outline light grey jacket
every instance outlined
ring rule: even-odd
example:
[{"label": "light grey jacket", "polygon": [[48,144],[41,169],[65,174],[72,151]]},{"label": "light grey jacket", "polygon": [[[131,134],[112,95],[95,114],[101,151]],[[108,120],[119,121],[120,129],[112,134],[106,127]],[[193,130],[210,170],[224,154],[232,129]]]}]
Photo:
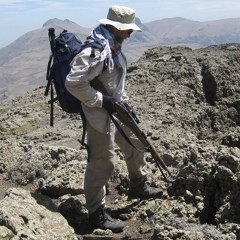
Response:
[{"label": "light grey jacket", "polygon": [[65,84],[67,89],[72,95],[81,100],[83,109],[87,119],[93,128],[103,133],[108,133],[110,130],[110,119],[106,110],[102,108],[102,104],[103,98],[102,93],[91,87],[90,81],[97,77],[103,85],[109,94],[115,97],[119,101],[127,101],[128,99],[124,88],[125,82],[127,64],[126,59],[122,53],[119,54],[119,65],[113,68],[113,59],[109,58],[108,59],[107,69],[103,71],[103,66],[104,62],[102,61],[97,62],[101,53],[99,49],[95,51],[95,57],[90,57],[91,53],[91,48],[86,48],[74,58],[71,64],[71,70],[66,79],[66,83]]}]

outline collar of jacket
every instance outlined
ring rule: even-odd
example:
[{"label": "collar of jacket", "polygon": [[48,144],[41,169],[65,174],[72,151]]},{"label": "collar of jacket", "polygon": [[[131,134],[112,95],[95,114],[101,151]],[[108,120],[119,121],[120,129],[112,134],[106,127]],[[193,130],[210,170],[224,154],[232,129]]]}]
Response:
[{"label": "collar of jacket", "polygon": [[87,38],[99,43],[103,46],[103,50],[101,54],[100,61],[102,61],[109,57],[113,59],[114,65],[111,67],[116,68],[114,67],[118,68],[119,66],[119,56],[117,55],[121,54],[121,44],[118,42],[116,40],[110,31],[103,25],[101,24],[93,30],[91,34],[92,35]]}]

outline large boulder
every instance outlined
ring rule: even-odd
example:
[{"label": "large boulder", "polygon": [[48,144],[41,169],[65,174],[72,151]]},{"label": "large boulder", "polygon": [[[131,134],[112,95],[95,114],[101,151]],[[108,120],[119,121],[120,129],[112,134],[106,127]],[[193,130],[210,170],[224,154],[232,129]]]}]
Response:
[{"label": "large boulder", "polygon": [[44,239],[53,240],[60,239],[64,240],[66,239],[73,240],[77,239],[72,228],[68,224],[67,220],[58,212],[56,207],[53,203],[50,198],[42,196],[40,197],[36,194],[30,195],[32,194],[28,191],[22,189],[12,188],[6,192],[5,198],[0,201],[0,215],[1,235],[7,239],[33,239],[40,240]]}]

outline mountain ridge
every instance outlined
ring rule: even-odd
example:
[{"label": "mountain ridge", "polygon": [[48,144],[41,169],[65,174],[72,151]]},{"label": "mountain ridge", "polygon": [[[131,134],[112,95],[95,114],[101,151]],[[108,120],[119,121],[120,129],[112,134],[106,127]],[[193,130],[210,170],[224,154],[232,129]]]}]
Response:
[{"label": "mountain ridge", "polygon": [[[20,95],[38,86],[45,85],[47,62],[49,57],[50,51],[48,36],[48,28],[53,27],[56,29],[56,34],[58,34],[64,29],[77,34],[82,41],[91,33],[91,28],[85,28],[67,19],[63,20],[55,18],[47,21],[43,24],[42,28],[27,32],[7,46],[0,49],[0,101]],[[222,43],[240,43],[240,28],[236,27],[240,25],[240,18],[226,19],[213,21],[201,22],[193,21],[188,19],[176,17],[177,18],[162,19],[146,23],[142,23],[138,17],[136,20],[137,24],[143,29],[142,33],[136,32],[123,44],[123,50],[129,62],[134,62],[138,60],[146,50],[157,46],[164,45],[168,46],[185,45],[194,49]]]}]

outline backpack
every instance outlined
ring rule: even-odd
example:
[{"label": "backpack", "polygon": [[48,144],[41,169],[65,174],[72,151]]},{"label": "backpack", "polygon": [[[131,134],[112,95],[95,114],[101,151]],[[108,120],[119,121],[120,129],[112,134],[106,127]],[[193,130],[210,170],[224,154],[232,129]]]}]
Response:
[{"label": "backpack", "polygon": [[[51,105],[50,116],[50,126],[54,126],[54,102],[58,101],[60,106],[62,110],[68,113],[80,113],[82,119],[83,125],[83,134],[81,143],[84,145],[85,132],[86,126],[85,116],[83,112],[80,99],[79,100],[69,93],[65,86],[65,80],[71,68],[70,64],[74,57],[79,53],[86,47],[92,47],[92,49],[99,48],[102,52],[103,48],[99,43],[92,41],[81,42],[76,35],[65,30],[62,31],[59,36],[55,37],[55,28],[49,28],[48,33],[50,44],[51,51],[47,67],[46,80],[48,80],[44,96],[48,96],[50,90],[51,94],[51,99],[47,102]],[[56,93],[56,97],[54,97],[54,92]]]}]

